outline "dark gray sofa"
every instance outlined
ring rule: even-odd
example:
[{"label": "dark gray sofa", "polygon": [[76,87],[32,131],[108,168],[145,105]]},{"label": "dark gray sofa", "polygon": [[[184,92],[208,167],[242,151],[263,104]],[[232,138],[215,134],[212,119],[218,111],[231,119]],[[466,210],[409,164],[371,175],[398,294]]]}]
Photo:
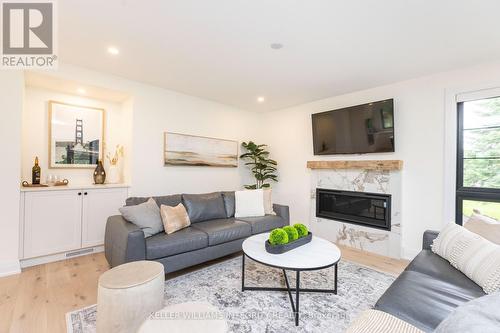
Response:
[{"label": "dark gray sofa", "polygon": [[433,240],[438,236],[438,231],[426,231],[423,236],[423,249],[414,259],[381,297],[375,305],[375,309],[389,313],[409,323],[426,332],[431,332],[457,307],[471,300],[486,295],[481,287],[471,280],[461,272],[453,267],[449,262],[432,252],[430,247]]},{"label": "dark gray sofa", "polygon": [[[204,194],[183,194],[153,197],[158,205],[175,206],[182,202],[186,208],[191,221],[191,226],[168,235],[164,232],[145,238],[142,229],[127,221],[120,215],[109,217],[106,225],[105,236],[105,256],[111,268],[127,262],[142,260],[154,260],[164,264],[166,274],[194,265],[241,251],[243,240],[252,235],[268,231],[289,224],[289,206],[274,204],[273,208],[276,215],[267,215],[262,217],[234,218],[235,206],[234,192],[216,192]],[[126,206],[136,205],[147,201],[150,197],[133,197],[126,200]]]}]

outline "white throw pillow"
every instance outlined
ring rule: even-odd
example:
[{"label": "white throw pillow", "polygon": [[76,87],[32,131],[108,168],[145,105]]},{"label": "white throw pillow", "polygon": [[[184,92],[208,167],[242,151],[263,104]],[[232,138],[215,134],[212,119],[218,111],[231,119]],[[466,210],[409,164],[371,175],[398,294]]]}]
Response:
[{"label": "white throw pillow", "polygon": [[500,221],[494,219],[489,217],[474,213],[473,213],[471,217],[465,222],[464,227],[470,231],[479,235],[492,242],[500,245]]},{"label": "white throw pillow", "polygon": [[431,247],[433,252],[445,259],[449,261],[452,266],[459,270],[476,283],[483,288],[484,291],[489,294],[500,290],[500,246],[495,244],[484,238],[454,223],[450,223],[442,230],[434,241]]},{"label": "white throw pillow", "polygon": [[371,309],[363,312],[354,320],[346,330],[345,333],[425,333],[409,323],[390,314],[379,310]]},{"label": "white throw pillow", "polygon": [[257,190],[253,190],[235,191],[235,217],[256,217],[265,215],[263,192],[262,188]]},{"label": "white throw pillow", "polygon": [[264,208],[266,216],[267,215],[276,215],[276,214],[273,209],[272,193],[272,189],[271,188],[270,188],[263,189]]}]

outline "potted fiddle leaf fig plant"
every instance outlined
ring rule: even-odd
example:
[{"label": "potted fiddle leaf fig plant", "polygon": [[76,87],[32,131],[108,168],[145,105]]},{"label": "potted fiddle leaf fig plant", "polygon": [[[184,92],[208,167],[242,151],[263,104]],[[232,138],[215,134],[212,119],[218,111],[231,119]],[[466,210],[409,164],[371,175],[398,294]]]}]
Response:
[{"label": "potted fiddle leaf fig plant", "polygon": [[264,144],[256,144],[251,141],[247,142],[243,142],[241,146],[247,151],[239,157],[246,161],[245,165],[249,165],[257,183],[243,186],[247,189],[258,189],[271,187],[269,181],[279,181],[276,174],[277,168],[276,169],[277,163],[275,160],[269,158],[269,152],[264,148],[268,146]]}]

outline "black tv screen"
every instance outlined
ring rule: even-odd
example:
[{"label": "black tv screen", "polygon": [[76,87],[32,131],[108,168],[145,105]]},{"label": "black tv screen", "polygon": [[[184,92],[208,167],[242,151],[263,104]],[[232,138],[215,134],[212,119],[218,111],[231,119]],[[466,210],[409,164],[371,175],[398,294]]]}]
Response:
[{"label": "black tv screen", "polygon": [[372,153],[385,152],[394,152],[394,106],[393,99],[390,99],[381,101],[324,112],[312,114],[313,143],[314,147],[314,155],[347,154]]}]

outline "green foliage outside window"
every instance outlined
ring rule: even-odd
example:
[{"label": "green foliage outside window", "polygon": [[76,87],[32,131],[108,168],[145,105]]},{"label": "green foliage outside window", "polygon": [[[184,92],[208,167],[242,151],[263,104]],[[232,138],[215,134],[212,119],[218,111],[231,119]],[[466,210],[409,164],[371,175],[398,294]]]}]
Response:
[{"label": "green foliage outside window", "polygon": [[[463,184],[467,187],[500,188],[500,128],[495,128],[495,126],[500,126],[500,98],[489,98],[465,103],[464,142],[464,175]],[[479,126],[474,127],[474,123],[479,123]]]}]

